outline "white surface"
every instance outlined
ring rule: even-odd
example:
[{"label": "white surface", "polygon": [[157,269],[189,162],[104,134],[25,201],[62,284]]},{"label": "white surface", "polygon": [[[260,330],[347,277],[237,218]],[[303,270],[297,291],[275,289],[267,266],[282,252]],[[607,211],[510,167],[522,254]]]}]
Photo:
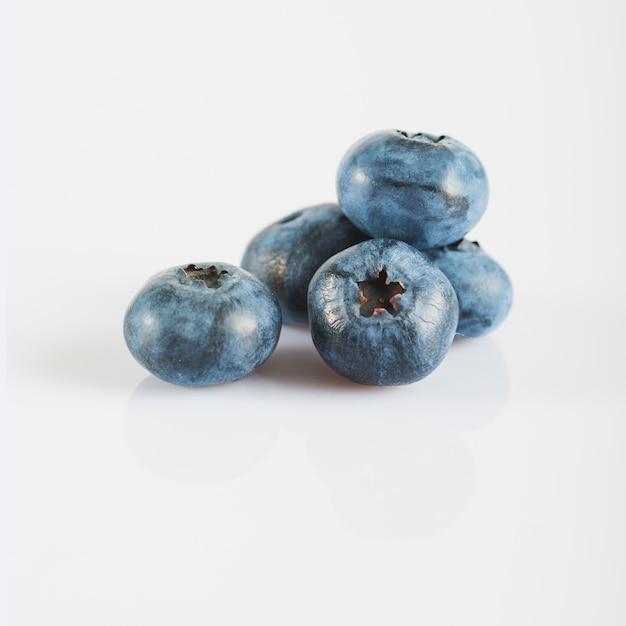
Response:
[{"label": "white surface", "polygon": [[[332,1],[306,5],[290,2],[86,2],[21,0],[7,4],[7,165],[9,393],[5,563],[5,620],[10,626],[73,625],[339,625],[622,626],[626,621],[626,433],[623,217],[625,74],[622,6],[614,2],[442,3]],[[504,265],[514,281],[516,299],[509,320],[489,337],[455,344],[443,365],[425,381],[404,388],[370,389],[343,382],[322,364],[305,332],[286,329],[272,358],[253,377],[205,391],[174,388],[149,377],[129,356],[120,331],[125,307],[146,279],[161,268],[196,261],[239,262],[246,243],[260,228],[297,208],[333,199],[336,163],[351,143],[372,130],[389,127],[453,135],[476,150],[491,178],[491,206],[471,236]]]}]

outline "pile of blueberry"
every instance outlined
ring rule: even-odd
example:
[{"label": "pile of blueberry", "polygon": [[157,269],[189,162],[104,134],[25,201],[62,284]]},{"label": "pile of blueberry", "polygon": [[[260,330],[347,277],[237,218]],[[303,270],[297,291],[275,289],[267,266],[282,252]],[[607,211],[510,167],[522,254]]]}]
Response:
[{"label": "pile of blueberry", "polygon": [[464,239],[486,210],[489,186],[483,165],[469,148],[451,137],[387,130],[368,135],[352,146],[340,162],[337,179],[338,202],[302,209],[267,227],[249,242],[240,267],[224,263],[193,263],[165,270],[152,277],[132,301],[124,318],[124,334],[128,348],[138,362],[157,377],[184,386],[206,386],[238,380],[251,373],[270,356],[277,344],[282,324],[309,326],[315,347],[331,369],[353,381],[367,385],[401,385],[418,381],[433,371],[443,360],[455,336],[478,337],[497,327],[507,315],[512,303],[512,286],[504,270],[475,243]]}]

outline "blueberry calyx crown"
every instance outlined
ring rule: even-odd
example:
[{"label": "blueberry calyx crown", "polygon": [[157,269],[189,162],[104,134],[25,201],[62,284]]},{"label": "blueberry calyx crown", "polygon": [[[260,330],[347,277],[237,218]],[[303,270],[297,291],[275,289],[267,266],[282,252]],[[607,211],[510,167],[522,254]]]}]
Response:
[{"label": "blueberry calyx crown", "polygon": [[365,317],[371,317],[374,313],[384,310],[393,315],[397,315],[396,302],[397,297],[405,293],[406,289],[398,282],[387,282],[387,271],[381,270],[376,278],[357,282],[362,301],[360,308],[360,314]]},{"label": "blueberry calyx crown", "polygon": [[207,288],[216,289],[221,287],[221,279],[229,273],[225,270],[218,272],[216,267],[213,265],[208,268],[200,268],[194,264],[189,264],[186,268],[181,268],[184,274],[183,282],[190,278],[190,280],[203,282]]},{"label": "blueberry calyx crown", "polygon": [[423,132],[413,133],[400,130],[396,130],[397,133],[409,139],[415,139],[422,142],[427,143],[438,143],[443,140],[446,139],[446,135],[443,135],[436,137]]},{"label": "blueberry calyx crown", "polygon": [[457,241],[442,247],[443,249],[447,248],[449,250],[456,250],[460,248],[460,246],[466,242],[470,246],[474,249],[478,249],[481,247],[477,241],[469,241],[462,238]]}]

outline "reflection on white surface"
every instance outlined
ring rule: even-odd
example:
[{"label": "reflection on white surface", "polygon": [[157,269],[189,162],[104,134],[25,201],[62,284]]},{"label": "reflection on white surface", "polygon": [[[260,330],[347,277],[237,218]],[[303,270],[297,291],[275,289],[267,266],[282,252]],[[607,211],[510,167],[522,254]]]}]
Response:
[{"label": "reflection on white surface", "polygon": [[376,538],[413,539],[440,531],[459,515],[470,499],[475,480],[474,464],[469,451],[458,432],[447,428],[432,426],[410,419],[395,419],[391,415],[357,418],[340,419],[332,424],[320,424],[308,432],[307,451],[312,464],[328,484],[334,508],[344,524],[360,534]]},{"label": "reflection on white surface", "polygon": [[132,453],[145,468],[163,478],[185,483],[202,484],[222,483],[245,474],[269,454],[275,443],[279,426],[270,416],[257,414],[251,411],[239,412],[233,410],[232,401],[217,393],[216,401],[203,390],[186,389],[167,384],[149,376],[136,388],[127,405],[125,424],[125,436]]},{"label": "reflection on white surface", "polygon": [[477,339],[456,339],[441,367],[442,376],[433,376],[423,392],[428,399],[430,419],[439,423],[444,422],[447,426],[466,431],[477,429],[488,423],[500,414],[507,401],[509,390],[509,374],[505,359],[497,343],[490,336]]},{"label": "reflection on white surface", "polygon": [[217,484],[245,475],[271,454],[281,428],[304,438],[309,461],[328,486],[333,507],[341,523],[359,534],[377,538],[412,539],[436,533],[452,522],[469,502],[475,482],[474,464],[463,434],[495,419],[506,401],[509,386],[506,365],[497,345],[488,339],[454,343],[441,376],[432,376],[418,384],[394,388],[374,388],[353,384],[337,376],[322,363],[305,331],[286,329],[274,356],[257,373],[244,381],[202,390],[176,387],[149,377],[136,388],[126,407],[125,433],[128,446],[139,462],[156,476],[179,482]]}]

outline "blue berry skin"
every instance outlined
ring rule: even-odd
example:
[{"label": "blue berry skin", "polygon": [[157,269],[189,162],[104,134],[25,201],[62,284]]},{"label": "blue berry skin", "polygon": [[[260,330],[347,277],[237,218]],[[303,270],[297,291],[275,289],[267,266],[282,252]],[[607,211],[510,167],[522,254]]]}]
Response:
[{"label": "blue berry skin", "polygon": [[512,305],[512,284],[507,274],[501,266],[481,249],[478,243],[464,239],[450,245],[422,251],[449,279],[456,292],[459,303],[459,321],[457,332],[460,336],[475,338],[494,330],[506,317]]},{"label": "blue berry skin", "polygon": [[310,279],[321,264],[336,253],[369,238],[350,222],[335,203],[327,203],[299,210],[272,224],[255,236],[246,247],[241,266],[262,280],[272,289],[281,306],[284,323],[290,325],[308,325],[307,292]]},{"label": "blue berry skin", "polygon": [[430,248],[450,244],[464,237],[483,215],[488,201],[488,182],[484,168],[474,153],[459,141],[450,137],[391,130],[383,130],[368,135],[353,145],[344,156],[338,168],[337,191],[339,204],[349,219],[360,229],[374,237],[387,237],[405,241],[420,249]]},{"label": "blue berry skin", "polygon": [[170,383],[195,387],[214,385],[241,379],[255,370],[271,355],[278,341],[281,325],[281,314],[278,302],[267,286],[251,274],[233,265],[222,263],[200,263],[166,269],[150,278],[130,304],[124,319],[124,335],[128,348],[135,359],[152,374]]},{"label": "blue berry skin", "polygon": [[415,248],[401,241],[381,238],[363,242],[334,255],[318,269],[310,282],[308,296],[311,332],[314,344],[324,361],[336,372],[355,382],[367,385],[399,385],[413,383],[430,374],[442,361],[452,342],[458,322],[458,305],[455,293],[448,279]]}]

